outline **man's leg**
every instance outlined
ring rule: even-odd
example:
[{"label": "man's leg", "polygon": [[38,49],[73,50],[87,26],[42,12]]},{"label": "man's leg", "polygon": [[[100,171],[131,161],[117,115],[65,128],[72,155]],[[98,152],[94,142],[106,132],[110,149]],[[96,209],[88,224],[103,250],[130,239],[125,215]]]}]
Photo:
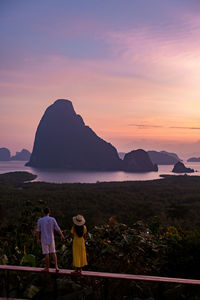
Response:
[{"label": "man's leg", "polygon": [[49,268],[50,262],[49,258],[49,254],[45,254],[45,258],[46,268],[44,269],[48,270]]},{"label": "man's leg", "polygon": [[50,252],[52,255],[53,261],[55,265],[56,272],[60,271],[59,270],[57,262],[57,258],[55,246],[55,242],[54,239],[50,245]]},{"label": "man's leg", "polygon": [[59,270],[57,262],[57,256],[55,252],[53,254],[52,252],[53,262],[54,262],[56,271],[60,271]]},{"label": "man's leg", "polygon": [[45,257],[45,261],[46,267],[42,270],[45,271],[49,271],[50,262],[49,255],[49,246],[47,244],[43,244],[42,242],[42,251]]}]

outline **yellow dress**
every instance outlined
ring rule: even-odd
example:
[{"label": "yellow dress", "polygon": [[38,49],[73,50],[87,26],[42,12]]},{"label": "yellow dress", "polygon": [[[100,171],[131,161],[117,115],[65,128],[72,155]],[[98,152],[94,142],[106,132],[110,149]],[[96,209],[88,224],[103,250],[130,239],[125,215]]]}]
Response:
[{"label": "yellow dress", "polygon": [[[78,236],[76,232],[74,227],[72,227],[71,232],[73,236],[73,247],[72,245],[73,253],[73,265],[76,267],[80,268],[86,265],[87,265],[86,251],[85,244],[85,240],[83,236],[81,237]],[[84,225],[83,233],[86,234],[87,230],[86,226]]]}]

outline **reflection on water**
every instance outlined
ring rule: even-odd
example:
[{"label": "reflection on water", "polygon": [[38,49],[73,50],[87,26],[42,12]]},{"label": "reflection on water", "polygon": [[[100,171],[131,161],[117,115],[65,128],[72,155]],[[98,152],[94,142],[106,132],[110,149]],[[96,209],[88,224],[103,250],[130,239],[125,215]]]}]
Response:
[{"label": "reflection on water", "polygon": [[[0,160],[0,173],[12,172],[17,171],[25,171],[38,175],[36,181],[41,181],[59,183],[95,183],[97,182],[124,181],[149,180],[160,179],[159,174],[174,174],[171,172],[173,167],[172,165],[168,166],[161,165],[158,172],[134,173],[130,173],[119,171],[100,172],[94,171],[68,171],[52,169],[45,170],[43,169],[37,169],[25,166],[25,162],[21,161],[15,161],[1,162]],[[190,163],[184,162],[185,165],[194,169],[195,170],[200,170],[200,163]],[[200,176],[200,171],[190,174],[192,175],[196,175]]]}]

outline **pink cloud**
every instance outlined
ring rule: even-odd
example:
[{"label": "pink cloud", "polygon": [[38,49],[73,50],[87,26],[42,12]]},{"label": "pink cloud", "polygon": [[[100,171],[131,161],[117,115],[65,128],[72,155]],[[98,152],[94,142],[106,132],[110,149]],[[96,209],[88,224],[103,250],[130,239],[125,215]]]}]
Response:
[{"label": "pink cloud", "polygon": [[151,80],[170,83],[171,84],[180,84],[184,81],[185,83],[185,73],[187,72],[193,75],[194,73],[194,66],[195,64],[199,65],[200,47],[200,23],[197,18],[193,20],[191,15],[182,17],[185,22],[181,22],[176,28],[176,24],[169,25],[165,28],[156,26],[141,26],[126,30],[112,31],[107,33],[104,37],[105,41],[109,44],[115,60],[121,62],[121,74],[124,70],[136,73],[142,77]]}]

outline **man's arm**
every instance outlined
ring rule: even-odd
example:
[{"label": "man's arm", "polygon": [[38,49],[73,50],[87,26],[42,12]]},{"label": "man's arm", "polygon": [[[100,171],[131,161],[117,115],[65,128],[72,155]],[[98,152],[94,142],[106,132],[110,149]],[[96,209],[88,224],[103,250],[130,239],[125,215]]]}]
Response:
[{"label": "man's arm", "polygon": [[63,234],[55,219],[54,217],[54,229],[58,232],[61,237],[61,240],[64,241],[65,239]]},{"label": "man's arm", "polygon": [[57,231],[61,237],[61,240],[64,241],[65,239],[65,238],[61,230],[61,229]]}]

